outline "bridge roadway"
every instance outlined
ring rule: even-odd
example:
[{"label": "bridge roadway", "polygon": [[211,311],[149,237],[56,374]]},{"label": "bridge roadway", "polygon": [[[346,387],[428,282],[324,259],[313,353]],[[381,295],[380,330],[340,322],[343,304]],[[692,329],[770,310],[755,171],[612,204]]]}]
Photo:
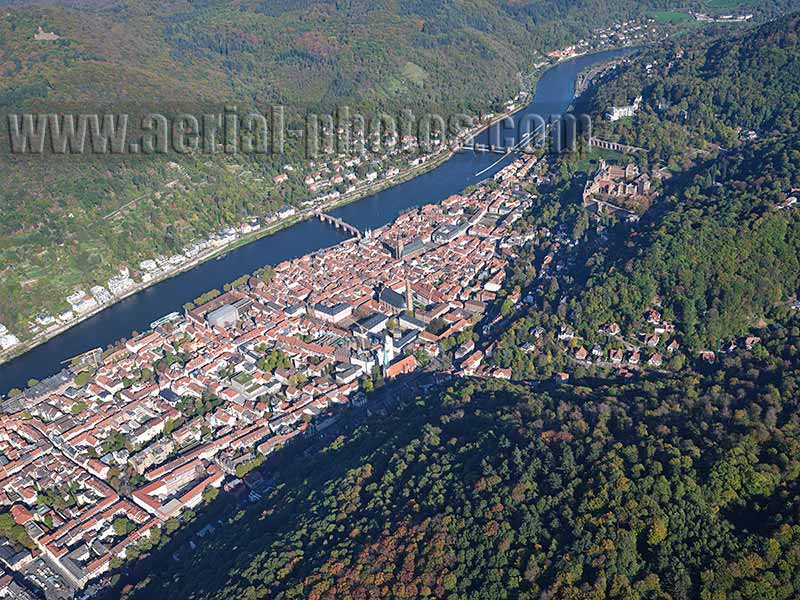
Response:
[{"label": "bridge roadway", "polygon": [[468,144],[458,148],[459,151],[463,152],[470,151],[482,153],[492,153],[505,155],[513,153],[520,153],[527,154],[532,153],[532,150],[526,146],[522,146],[519,144],[513,147],[496,147],[492,145],[480,144]]},{"label": "bridge roadway", "polygon": [[338,229],[341,229],[346,232],[359,239],[363,238],[363,233],[357,228],[341,219],[320,211],[316,211],[315,215],[321,222],[333,225]]}]

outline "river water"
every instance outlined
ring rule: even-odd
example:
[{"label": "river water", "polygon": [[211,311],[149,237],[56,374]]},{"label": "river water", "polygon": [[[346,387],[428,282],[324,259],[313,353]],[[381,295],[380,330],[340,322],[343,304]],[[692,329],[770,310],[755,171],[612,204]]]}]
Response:
[{"label": "river water", "polygon": [[[334,245],[345,239],[345,235],[331,226],[315,220],[308,220],[235,249],[218,259],[205,262],[188,271],[154,285],[112,306],[26,353],[0,366],[0,396],[15,387],[23,389],[30,378],[42,379],[59,371],[64,361],[96,347],[104,347],[137,331],[147,330],[150,323],[168,313],[181,310],[183,304],[214,288],[221,289],[224,284],[268,264],[274,264]],[[440,201],[470,185],[492,176],[510,161],[510,156],[493,165],[501,156],[496,154],[466,152],[457,154],[437,168],[406,182],[335,210],[333,214],[362,230],[373,229],[390,222],[406,209]],[[588,66],[617,57],[628,50],[617,50],[588,55],[564,62],[545,72],[538,81],[533,102],[514,116],[519,119],[532,113],[547,117],[565,112],[573,99],[575,81],[579,72]],[[497,125],[476,137],[476,143],[487,144],[506,137],[506,128]]]}]

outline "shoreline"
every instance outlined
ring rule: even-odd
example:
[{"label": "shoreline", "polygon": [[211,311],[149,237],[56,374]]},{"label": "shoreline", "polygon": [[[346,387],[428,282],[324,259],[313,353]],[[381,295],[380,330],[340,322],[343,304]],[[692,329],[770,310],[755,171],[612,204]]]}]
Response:
[{"label": "shoreline", "polygon": [[[197,256],[169,272],[147,282],[140,283],[112,301],[99,306],[67,323],[40,333],[33,338],[16,346],[8,353],[0,356],[0,367],[24,355],[35,348],[53,339],[119,303],[158,284],[191,270],[204,263],[218,258],[242,246],[249,244],[314,217],[315,212],[332,210],[361,200],[369,196],[401,184],[433,170],[451,159],[458,150],[451,150],[435,155],[429,160],[389,178],[342,196],[331,202],[312,209],[307,209],[280,222],[271,224],[254,233],[248,234],[226,245]],[[496,123],[493,121],[470,135],[477,135]],[[76,356],[62,362],[66,364]]]},{"label": "shoreline", "polygon": [[[251,243],[314,217],[315,212],[335,210],[340,207],[357,202],[365,198],[401,184],[433,170],[450,160],[463,146],[469,139],[482,133],[509,117],[527,108],[535,100],[535,91],[525,98],[522,105],[494,116],[488,121],[479,125],[453,146],[443,148],[423,163],[405,170],[392,177],[366,186],[316,207],[309,207],[283,221],[267,226],[256,232],[242,237],[225,246],[213,249],[206,254],[198,256],[166,274],[145,283],[141,283],[109,303],[99,306],[82,316],[54,329],[40,333],[30,340],[21,343],[10,352],[0,356],[0,367],[22,357],[35,348],[42,345],[119,303],[158,284],[191,270],[204,263],[218,258],[240,247]],[[532,73],[537,82],[543,74],[569,61],[583,56],[615,51],[631,47],[623,46],[588,52],[555,62],[537,73]],[[63,360],[62,364],[67,365],[75,356]]]},{"label": "shoreline", "polygon": [[[482,133],[506,118],[526,108],[533,99],[527,97],[524,105],[496,116],[471,131],[464,140],[448,150],[439,151],[423,163],[400,172],[391,177],[344,195],[318,207],[305,209],[301,212],[280,222],[269,225],[256,232],[242,237],[224,246],[216,248],[205,254],[201,254],[164,275],[138,284],[111,302],[104,304],[69,322],[55,328],[43,332],[26,342],[22,342],[9,353],[0,356],[0,367],[24,355],[35,348],[53,339],[130,297],[144,291],[153,286],[191,270],[204,263],[218,258],[242,246],[246,245],[312,218],[316,212],[334,210],[340,207],[357,202],[365,198],[404,183],[437,168],[451,159],[463,146],[464,141]],[[75,357],[62,361],[65,365]],[[556,67],[559,62],[545,70]]]}]

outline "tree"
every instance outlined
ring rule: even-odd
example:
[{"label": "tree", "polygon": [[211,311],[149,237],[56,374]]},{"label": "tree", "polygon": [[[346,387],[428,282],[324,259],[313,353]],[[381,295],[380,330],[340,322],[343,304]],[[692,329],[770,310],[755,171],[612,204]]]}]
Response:
[{"label": "tree", "polygon": [[124,536],[133,531],[136,527],[134,523],[125,517],[118,517],[113,520],[112,526],[115,534],[120,537]]},{"label": "tree", "polygon": [[79,388],[84,387],[88,383],[92,376],[92,373],[88,371],[82,371],[76,375],[75,380],[75,386]]},{"label": "tree", "polygon": [[174,517],[170,517],[165,523],[165,527],[167,534],[171,534],[175,532],[180,526],[180,521]]},{"label": "tree", "polygon": [[662,518],[658,518],[653,521],[647,534],[647,543],[652,546],[656,546],[665,540],[667,536],[667,525]]},{"label": "tree", "polygon": [[204,502],[210,503],[218,497],[219,493],[218,488],[212,486],[208,486],[203,491],[202,497]]},{"label": "tree", "polygon": [[270,283],[274,279],[275,273],[274,268],[268,265],[263,268],[261,275],[261,280],[265,283]]}]

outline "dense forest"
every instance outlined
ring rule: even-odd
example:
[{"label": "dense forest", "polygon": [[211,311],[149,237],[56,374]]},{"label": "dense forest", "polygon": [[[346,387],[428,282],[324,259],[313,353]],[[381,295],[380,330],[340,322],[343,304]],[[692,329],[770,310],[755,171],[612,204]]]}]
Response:
[{"label": "dense forest", "polygon": [[776,133],[787,135],[800,132],[800,15],[795,14],[768,23],[758,28],[721,36],[706,36],[701,33],[696,36],[676,39],[649,49],[623,68],[611,73],[592,89],[584,103],[591,112],[600,116],[612,106],[628,106],[638,95],[643,97],[643,108],[635,117],[611,123],[598,122],[603,135],[611,135],[630,143],[648,148],[652,159],[663,162],[674,161],[692,149],[709,150],[718,144],[729,149],[737,144],[743,131],[752,131],[761,138]]},{"label": "dense forest", "polygon": [[666,319],[674,319],[684,342],[693,349],[717,348],[721,341],[745,334],[751,327],[775,315],[800,288],[800,221],[796,210],[781,210],[782,205],[800,186],[800,136],[796,133],[800,117],[800,72],[798,68],[800,16],[794,15],[741,37],[671,49],[658,64],[673,64],[667,77],[650,76],[642,66],[659,61],[651,55],[642,56],[624,72],[615,74],[593,98],[599,104],[622,89],[653,98],[668,97],[675,107],[708,117],[690,117],[686,123],[676,123],[672,110],[650,112],[649,106],[623,127],[641,132],[635,140],[651,150],[647,160],[657,166],[663,143],[669,144],[668,132],[675,126],[688,136],[707,136],[711,130],[732,130],[735,123],[762,132],[756,141],[729,140],[732,147],[719,149],[708,157],[685,150],[673,156],[692,156],[691,167],[665,183],[666,199],[636,228],[635,238],[604,247],[587,260],[587,277],[579,281],[569,308],[574,323],[590,337],[597,337],[598,328],[615,320],[628,325],[643,321],[645,311],[660,302]]},{"label": "dense forest", "polygon": [[600,250],[587,261],[588,279],[580,282],[570,307],[574,323],[593,338],[603,325],[616,321],[626,325],[643,322],[646,311],[659,302],[666,319],[673,319],[686,344],[694,349],[715,348],[724,340],[744,334],[763,319],[768,318],[800,290],[800,221],[796,210],[780,210],[780,206],[800,183],[800,138],[790,135],[748,145],[735,153],[724,154],[678,184],[661,207],[662,211],[637,231],[634,243],[622,245],[614,244]]},{"label": "dense forest", "polygon": [[228,518],[181,563],[158,559],[170,546],[142,560],[140,576],[149,575],[131,597],[232,599],[433,598],[486,600],[492,598],[793,598],[800,594],[800,525],[798,405],[800,331],[796,319],[771,333],[757,350],[732,353],[710,373],[686,369],[680,375],[622,383],[589,380],[572,386],[532,388],[496,382],[464,381],[431,398],[421,399],[346,432],[319,454],[289,458],[274,472],[276,487],[262,501]]}]

